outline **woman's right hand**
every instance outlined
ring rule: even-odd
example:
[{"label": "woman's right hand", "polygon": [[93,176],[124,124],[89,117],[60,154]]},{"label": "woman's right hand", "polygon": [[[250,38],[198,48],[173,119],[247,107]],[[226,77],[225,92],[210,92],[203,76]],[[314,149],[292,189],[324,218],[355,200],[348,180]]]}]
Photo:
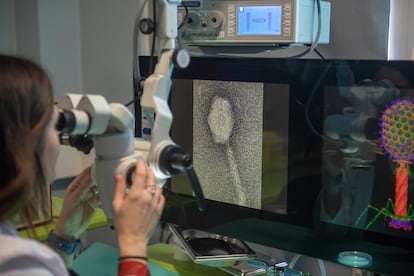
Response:
[{"label": "woman's right hand", "polygon": [[142,159],[139,159],[136,164],[135,177],[127,195],[126,192],[127,186],[125,178],[120,175],[116,175],[116,185],[114,199],[112,205],[113,218],[118,237],[120,256],[146,256],[146,248],[150,237],[160,218],[165,202],[161,187],[157,184],[154,176],[150,168],[146,165]]}]

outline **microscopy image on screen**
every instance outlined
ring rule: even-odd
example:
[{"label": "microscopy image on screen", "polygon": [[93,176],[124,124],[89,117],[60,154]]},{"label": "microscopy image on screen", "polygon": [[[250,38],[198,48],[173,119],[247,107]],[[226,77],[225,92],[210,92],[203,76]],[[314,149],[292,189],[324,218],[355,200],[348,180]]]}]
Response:
[{"label": "microscopy image on screen", "polygon": [[[174,118],[172,128],[172,137],[184,150],[192,155],[194,167],[206,198],[211,200],[283,214],[287,213],[288,173],[288,148],[289,114],[289,86],[284,84],[232,81],[188,80],[175,79],[173,88],[172,107]],[[181,194],[191,194],[187,179],[179,175],[172,178],[172,190]]]},{"label": "microscopy image on screen", "polygon": [[206,198],[215,200],[259,209],[261,205],[262,161],[263,83],[250,83],[196,80],[194,84],[193,120],[193,150],[194,166],[198,169],[197,173]]}]

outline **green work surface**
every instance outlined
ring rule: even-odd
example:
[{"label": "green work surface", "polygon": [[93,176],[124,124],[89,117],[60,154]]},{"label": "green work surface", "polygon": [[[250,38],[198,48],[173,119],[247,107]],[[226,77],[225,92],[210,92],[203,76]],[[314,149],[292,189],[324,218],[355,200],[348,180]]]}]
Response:
[{"label": "green work surface", "polygon": [[[34,230],[36,234],[36,238],[41,241],[46,240],[47,236],[51,230],[55,227],[58,217],[61,211],[63,202],[63,198],[52,196],[52,208],[53,220],[47,224],[36,226]],[[97,208],[94,215],[91,220],[88,226],[88,230],[94,229],[100,227],[105,226],[108,224],[106,216],[102,208]],[[22,237],[29,237],[29,230],[20,230],[19,233]]]},{"label": "green work surface", "polygon": [[[97,242],[94,243],[83,252],[75,259],[73,264],[72,269],[77,272],[80,276],[99,275],[106,276],[104,275],[112,276],[116,276],[117,274],[119,252],[118,249],[108,245],[101,243]],[[164,276],[176,276],[179,275],[164,268],[159,265],[149,261],[148,264],[151,274],[151,275]]]},{"label": "green work surface", "polygon": [[[162,243],[158,244],[155,244],[148,247],[148,264],[151,274],[151,275],[162,276],[201,276],[205,275],[224,276],[228,274],[216,268],[199,265],[189,260],[180,261],[173,258],[173,247],[167,244]],[[98,242],[94,243],[83,252],[75,259],[72,267],[80,276],[87,275],[117,275],[118,262],[119,252],[117,248]]]},{"label": "green work surface", "polygon": [[187,258],[186,260],[178,260],[174,258],[174,249],[170,244],[160,243],[149,246],[148,251],[148,256],[151,261],[160,265],[166,268],[171,271],[173,271],[182,276],[212,276],[210,275],[219,276],[227,276],[228,274],[223,271],[219,269],[214,267],[210,267],[194,263],[191,259]]}]

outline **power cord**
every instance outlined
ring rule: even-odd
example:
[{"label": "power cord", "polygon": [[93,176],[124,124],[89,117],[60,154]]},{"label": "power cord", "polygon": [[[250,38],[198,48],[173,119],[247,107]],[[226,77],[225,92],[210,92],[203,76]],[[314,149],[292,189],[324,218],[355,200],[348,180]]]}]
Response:
[{"label": "power cord", "polygon": [[[297,262],[302,256],[301,254],[295,254],[290,263],[289,264],[288,268],[293,270]],[[319,259],[317,259],[318,265],[320,270],[321,276],[325,276],[327,275],[326,272],[325,264],[324,264],[323,260]]]}]

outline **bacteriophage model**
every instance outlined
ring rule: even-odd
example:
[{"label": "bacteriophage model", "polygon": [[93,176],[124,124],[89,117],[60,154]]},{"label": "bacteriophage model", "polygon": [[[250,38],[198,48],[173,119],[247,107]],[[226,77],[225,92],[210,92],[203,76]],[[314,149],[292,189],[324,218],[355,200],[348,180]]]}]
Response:
[{"label": "bacteriophage model", "polygon": [[412,205],[408,203],[408,177],[410,174],[409,165],[411,165],[414,159],[414,104],[412,99],[401,99],[394,102],[383,111],[380,123],[380,142],[385,154],[388,154],[390,158],[396,164],[395,173],[396,177],[395,194],[395,202],[390,198],[387,202],[386,207],[380,208],[370,205],[363,211],[354,225],[358,225],[361,219],[365,216],[369,209],[373,209],[377,212],[373,219],[371,219],[363,229],[368,229],[381,215],[390,219],[388,226],[395,229],[412,230],[412,226],[410,222],[414,219],[414,213]]}]

